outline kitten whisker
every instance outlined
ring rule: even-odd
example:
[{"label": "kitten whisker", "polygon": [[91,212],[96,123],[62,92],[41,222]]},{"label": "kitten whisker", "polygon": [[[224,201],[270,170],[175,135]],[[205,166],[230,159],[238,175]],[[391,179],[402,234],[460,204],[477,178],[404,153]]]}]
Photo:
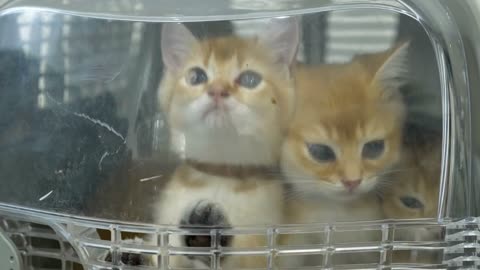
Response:
[{"label": "kitten whisker", "polygon": [[326,181],[327,180],[316,178],[317,177],[307,176],[302,174],[298,174],[294,172],[291,172],[286,170],[282,170],[282,174],[284,177],[296,180],[297,179],[302,180],[306,179],[307,180],[324,181]]},{"label": "kitten whisker", "polygon": [[375,187],[374,190],[374,191],[378,191],[383,193],[391,189],[393,187],[390,185],[379,185]]},{"label": "kitten whisker", "polygon": [[313,180],[303,180],[299,181],[297,180],[296,179],[295,184],[317,184],[318,182],[319,181]]},{"label": "kitten whisker", "polygon": [[382,198],[386,195],[385,194],[384,190],[378,189],[374,189],[373,191],[374,195],[379,196],[377,197]]},{"label": "kitten whisker", "polygon": [[285,200],[292,200],[304,198],[308,196],[307,192],[306,192],[302,190],[288,190],[290,191],[286,191],[284,195]]},{"label": "kitten whisker", "polygon": [[381,181],[377,183],[376,186],[377,187],[381,188],[390,187],[395,185],[395,181]]},{"label": "kitten whisker", "polygon": [[395,181],[381,181],[377,183],[375,187],[377,189],[385,190],[390,189],[395,186]]}]

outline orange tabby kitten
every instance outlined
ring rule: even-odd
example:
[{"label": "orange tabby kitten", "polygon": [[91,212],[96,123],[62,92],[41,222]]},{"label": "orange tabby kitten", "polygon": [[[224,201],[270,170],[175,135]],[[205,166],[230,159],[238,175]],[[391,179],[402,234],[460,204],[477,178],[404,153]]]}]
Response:
[{"label": "orange tabby kitten", "polygon": [[[439,193],[440,180],[442,140],[441,134],[434,134],[428,131],[422,130],[417,130],[417,134],[413,134],[408,136],[405,144],[403,157],[395,173],[390,175],[384,179],[385,184],[384,186],[382,207],[385,217],[391,219],[405,219],[434,218],[437,216]],[[416,228],[414,229],[404,229],[395,231],[395,241],[437,241],[441,239],[441,231],[437,228]],[[393,257],[394,261],[407,262],[421,262],[419,261],[434,263],[435,259],[432,254],[424,253],[419,257],[416,251],[398,253]],[[407,130],[419,129],[415,127],[409,127]]]},{"label": "orange tabby kitten", "polygon": [[[292,185],[291,202],[287,202],[287,211],[290,223],[336,222],[341,221],[376,220],[382,219],[381,210],[377,196],[371,194],[383,174],[387,173],[400,158],[402,134],[406,110],[399,88],[404,82],[405,64],[407,56],[407,44],[383,53],[355,57],[350,63],[335,65],[327,65],[315,67],[300,67],[296,74],[297,108],[283,147],[282,168],[287,180]],[[380,235],[366,232],[340,235],[336,238],[336,242],[368,242],[376,239]],[[353,256],[346,256],[356,264],[364,259]],[[313,239],[301,239],[308,242]]]},{"label": "orange tabby kitten", "polygon": [[277,19],[267,25],[265,32],[256,39],[247,39],[235,37],[216,38],[199,41],[181,24],[166,24],[162,33],[162,53],[166,69],[159,91],[159,99],[161,107],[167,116],[174,142],[174,150],[185,158],[208,163],[239,165],[271,165],[277,163],[282,137],[292,114],[294,101],[293,82],[289,67],[295,57],[300,33],[295,19]]},{"label": "orange tabby kitten", "polygon": [[405,116],[405,105],[398,88],[405,82],[400,78],[405,74],[404,66],[407,56],[407,44],[382,54],[358,56],[349,64],[299,68],[296,75],[298,99],[297,111],[290,127],[283,149],[282,167],[289,182],[301,193],[308,195],[328,197],[335,200],[349,200],[373,190],[381,174],[397,162],[400,156],[402,133]]},{"label": "orange tabby kitten", "polygon": [[[289,69],[294,59],[299,40],[299,27],[295,18],[273,19],[257,39],[239,38],[234,36],[197,40],[182,24],[170,23],[164,25],[162,32],[162,54],[166,70],[159,91],[159,99],[162,109],[166,114],[174,143],[174,149],[186,161],[177,170],[161,194],[154,213],[156,223],[185,226],[200,226],[232,227],[247,225],[270,225],[283,223],[283,186],[277,169],[281,143],[292,115],[294,103],[293,80]],[[176,236],[170,238],[171,244],[177,246],[210,247],[210,236]],[[169,264],[177,267],[210,267],[210,258],[173,256]],[[240,260],[234,256],[221,260],[223,268],[254,267],[266,267],[266,259]],[[231,247],[251,247],[266,240],[253,237],[227,237],[220,242]]]},{"label": "orange tabby kitten", "polygon": [[432,218],[436,217],[437,213],[440,178],[442,141],[441,134],[425,134],[429,131],[423,131],[423,134],[415,134],[413,138],[408,138],[405,144],[403,158],[396,172],[385,178],[386,188],[384,193],[382,206],[387,218],[403,219],[426,218]]}]

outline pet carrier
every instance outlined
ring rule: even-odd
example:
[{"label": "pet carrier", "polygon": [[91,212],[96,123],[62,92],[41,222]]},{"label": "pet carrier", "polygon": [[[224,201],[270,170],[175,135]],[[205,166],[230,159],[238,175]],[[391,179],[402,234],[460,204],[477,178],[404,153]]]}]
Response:
[{"label": "pet carrier", "polygon": [[[11,0],[0,3],[0,269],[313,269],[480,269],[480,133],[479,110],[475,103],[480,93],[480,1],[352,0],[230,0],[226,1],[74,0]],[[186,81],[197,87],[215,73],[222,74],[230,66],[204,71],[200,67],[252,44],[243,40],[271,40],[263,54],[256,52],[234,83],[248,89],[286,81],[281,69],[274,66],[271,81],[261,82],[265,56],[283,50],[290,54],[270,63],[285,61],[286,66],[325,67],[345,67],[349,62],[371,57],[393,48],[408,48],[399,67],[392,65],[394,70],[408,75],[408,83],[399,89],[406,113],[401,142],[422,141],[426,144],[434,141],[429,134],[440,135],[438,173],[433,184],[422,187],[427,197],[401,197],[381,218],[305,219],[268,218],[279,207],[288,208],[300,195],[293,191],[296,177],[303,181],[303,176],[284,174],[281,161],[267,168],[263,165],[244,170],[250,158],[262,162],[270,158],[255,154],[243,160],[241,166],[228,166],[228,162],[240,160],[251,147],[240,140],[217,140],[212,137],[208,143],[172,132],[177,120],[201,138],[190,119],[171,118],[166,107],[165,83],[184,55],[194,55],[204,47],[192,45],[199,40],[218,40],[226,36],[232,37],[224,52],[204,60],[188,71]],[[268,191],[260,199],[252,195],[239,196],[252,186],[235,187],[231,195],[218,175],[199,184],[189,178],[183,163],[224,176],[239,173],[238,183],[254,175],[265,175],[274,183],[281,183],[282,204],[264,205],[275,192]],[[194,200],[195,207],[187,220],[165,221],[154,217],[158,207],[173,215],[189,210],[184,198]],[[174,177],[187,182],[193,189],[173,192],[168,205],[159,199]],[[325,199],[313,207],[300,206],[298,212],[312,213],[347,203],[343,200]],[[330,161],[337,150],[309,144],[306,151]],[[213,85],[204,98],[232,99],[232,93],[218,92]],[[199,152],[222,165],[208,165],[193,160]],[[390,197],[376,189],[367,196],[376,197],[381,205]],[[389,147],[375,140],[369,157]],[[233,159],[224,153],[235,143],[239,145]],[[260,153],[271,142],[267,140],[252,147]],[[429,157],[420,155],[412,164],[419,167]],[[175,105],[177,111],[190,109],[184,100]],[[282,106],[282,99],[272,97],[268,105]],[[416,209],[403,216],[396,207],[406,207]],[[432,215],[427,214],[428,195],[433,198]],[[300,78],[293,78],[293,95],[301,94],[296,80]],[[201,194],[204,184],[213,186],[213,193]],[[289,21],[290,25],[274,27],[274,20]],[[342,82],[358,76],[356,72],[338,80]],[[345,184],[351,193],[359,182]],[[220,207],[228,200],[235,200],[232,207]],[[254,209],[258,215],[248,215],[243,208]],[[208,204],[205,200],[217,201],[220,208]],[[321,93],[326,86],[318,83],[316,91]],[[302,110],[293,105],[292,116]],[[235,58],[237,62],[255,49]],[[182,78],[177,87],[187,87]],[[262,72],[255,72],[256,65],[263,67]],[[358,235],[377,235],[358,239]],[[273,110],[261,113],[268,117]],[[366,64],[360,71],[372,68]],[[407,173],[402,178],[415,178]],[[385,73],[395,80],[397,75]]]}]

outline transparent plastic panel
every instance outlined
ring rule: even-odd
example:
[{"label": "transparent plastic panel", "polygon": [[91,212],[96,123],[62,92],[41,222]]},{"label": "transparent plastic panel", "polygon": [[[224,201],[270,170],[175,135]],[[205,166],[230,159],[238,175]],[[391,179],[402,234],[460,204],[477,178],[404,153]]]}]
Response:
[{"label": "transparent plastic panel", "polygon": [[[312,206],[300,205],[301,209],[323,204],[336,207],[337,200],[327,195],[341,196],[340,204],[348,208],[366,199],[364,208],[378,208],[377,195],[399,198],[385,203],[386,211],[400,213],[394,207],[407,207],[407,214],[386,218],[417,218],[414,207],[418,206],[432,218],[436,216],[441,168],[442,112],[440,84],[434,51],[427,36],[419,24],[409,17],[388,11],[368,9],[313,14],[294,19],[226,21],[187,24],[188,28],[176,23],[153,23],[103,20],[39,11],[11,13],[1,18],[9,37],[2,45],[4,69],[2,97],[2,178],[8,187],[2,190],[2,202],[64,213],[128,221],[153,222],[152,213],[160,203],[187,208],[199,201],[211,199],[248,216],[248,208],[269,207],[281,208],[279,204],[294,205],[305,197],[313,197]],[[187,61],[198,61],[181,50],[193,50],[198,44],[214,50],[238,49],[239,56],[231,55],[229,51],[213,52],[208,64],[217,67],[209,69]],[[344,100],[353,91],[390,97],[378,101]],[[273,38],[258,41],[258,49],[248,42],[266,26]],[[254,59],[263,46],[269,46],[277,64],[268,64],[271,59]],[[217,115],[216,106],[235,106],[231,116]],[[220,64],[241,57],[240,69]],[[341,217],[331,220],[306,218],[306,223],[344,221]],[[371,212],[357,220],[381,219],[385,216]],[[215,59],[215,53],[223,53],[224,59]],[[266,97],[256,95],[256,91],[268,93]],[[280,218],[263,224],[284,222]],[[247,196],[257,205],[247,205]],[[205,52],[200,47],[197,52],[201,58]],[[235,105],[221,105],[222,99]],[[239,91],[238,96],[230,95],[229,91]],[[353,129],[341,125],[349,121]],[[307,97],[318,101],[307,104]],[[347,95],[336,101],[336,95]],[[237,204],[229,206],[229,198]],[[182,57],[193,58],[181,62]]]},{"label": "transparent plastic panel", "polygon": [[212,1],[212,8],[199,10],[197,2],[174,3],[169,1],[105,1],[89,5],[74,1],[24,1],[5,2],[0,18],[0,102],[0,226],[22,252],[24,263],[35,268],[73,269],[120,266],[130,269],[286,269],[302,267],[375,268],[379,266],[435,268],[444,267],[445,251],[459,253],[455,246],[445,250],[446,222],[478,214],[478,167],[475,117],[469,110],[475,84],[477,31],[467,28],[474,15],[458,16],[470,6],[439,1],[253,1]]},{"label": "transparent plastic panel", "polygon": [[[467,74],[471,92],[470,96],[471,104],[472,145],[471,183],[466,185],[472,187],[471,192],[472,199],[470,216],[480,216],[480,197],[478,192],[480,184],[479,141],[478,142],[480,123],[479,118],[478,106],[475,106],[475,101],[479,99],[479,91],[477,91],[479,84],[479,61],[480,53],[479,49],[480,37],[480,33],[472,29],[472,25],[480,25],[478,11],[480,7],[478,1],[468,1],[456,3],[447,3],[453,14],[465,14],[462,16],[455,16],[459,30],[462,35],[462,40],[465,47],[465,52],[468,68]],[[462,212],[462,206],[458,206],[454,211]],[[459,197],[463,196],[463,192],[459,191]]]}]

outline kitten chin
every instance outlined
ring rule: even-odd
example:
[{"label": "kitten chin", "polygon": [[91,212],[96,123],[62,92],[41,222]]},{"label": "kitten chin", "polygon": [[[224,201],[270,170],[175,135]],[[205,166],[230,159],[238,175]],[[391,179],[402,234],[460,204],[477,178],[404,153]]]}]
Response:
[{"label": "kitten chin", "polygon": [[269,166],[276,163],[278,154],[272,150],[276,140],[268,140],[260,137],[236,134],[227,129],[223,130],[212,130],[204,132],[194,130],[185,132],[171,131],[175,138],[172,144],[172,148],[174,152],[179,153],[181,158],[201,161],[206,163],[225,164],[241,166],[255,165],[256,166]]},{"label": "kitten chin", "polygon": [[277,127],[266,127],[262,124],[262,120],[247,106],[233,100],[225,101],[227,111],[208,112],[210,101],[208,97],[202,96],[185,107],[176,107],[171,110],[172,115],[182,115],[182,121],[178,121],[171,130],[172,135],[175,139],[172,149],[183,157],[204,162],[237,165],[267,165],[276,164],[282,131]]}]

